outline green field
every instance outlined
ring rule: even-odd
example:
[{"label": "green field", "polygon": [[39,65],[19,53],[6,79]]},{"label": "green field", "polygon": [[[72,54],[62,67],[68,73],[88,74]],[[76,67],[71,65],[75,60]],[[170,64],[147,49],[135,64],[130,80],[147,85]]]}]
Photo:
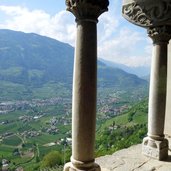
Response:
[{"label": "green field", "polygon": [[[61,156],[61,160],[64,161],[64,146],[63,144],[51,146],[45,146],[46,144],[54,142],[60,142],[61,139],[65,139],[67,137],[71,137],[71,124],[65,125],[61,122],[61,118],[65,117],[66,122],[71,116],[65,116],[65,114],[61,114],[62,110],[64,113],[64,108],[61,104],[60,106],[35,107],[31,110],[22,110],[9,113],[5,115],[0,115],[0,122],[8,120],[8,124],[0,124],[0,134],[3,135],[6,131],[14,134],[5,138],[4,138],[0,145],[1,157],[5,158],[11,161],[10,168],[12,169],[20,166],[24,167],[27,171],[33,171],[40,166],[44,156],[50,152],[55,150],[59,152]],[[129,147],[133,144],[140,143],[142,139],[146,134],[147,114],[147,98],[141,102],[134,105],[117,116],[113,116],[109,113],[103,114],[104,113],[97,114],[97,119],[96,148],[96,156],[110,154],[120,149]],[[59,130],[57,134],[50,134],[45,131],[50,127],[50,121],[54,116],[59,122],[54,126]],[[29,116],[34,117],[38,113],[42,113],[43,110],[43,116],[36,120],[32,119],[28,121],[19,120],[19,116]],[[42,133],[40,135],[31,137],[23,136],[23,132],[30,132],[38,131]],[[69,160],[71,153],[71,146],[69,145],[65,147],[67,151],[65,158]],[[20,154],[18,156],[14,156],[14,151],[19,150]],[[119,106],[125,103],[121,103],[114,106]],[[110,118],[105,118],[105,116],[110,116]]]},{"label": "green field", "polygon": [[144,136],[146,136],[147,132],[147,108],[148,110],[147,100],[145,100],[141,102],[132,107],[129,111],[120,115],[107,120],[102,125],[98,127],[96,139],[96,156],[99,156],[107,154],[111,154],[116,151],[131,146],[131,145],[141,143]]},{"label": "green field", "polygon": [[11,146],[19,146],[22,142],[21,138],[17,137],[19,136],[14,135],[12,136],[11,136],[7,138],[6,137],[3,141],[3,144]]}]

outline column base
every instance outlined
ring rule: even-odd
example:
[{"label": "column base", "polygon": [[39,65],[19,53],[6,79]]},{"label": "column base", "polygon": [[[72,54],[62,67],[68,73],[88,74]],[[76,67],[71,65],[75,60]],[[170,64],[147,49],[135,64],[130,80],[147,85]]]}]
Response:
[{"label": "column base", "polygon": [[71,163],[73,162],[68,162],[70,163],[66,163],[64,167],[63,171],[101,171],[101,169],[99,165],[95,163],[91,166],[93,167],[85,167],[83,166],[78,168]]},{"label": "column base", "polygon": [[168,158],[168,141],[167,139],[159,140],[155,140],[149,137],[145,137],[143,140],[142,149],[142,153],[147,156],[151,157],[158,160],[163,160]]}]

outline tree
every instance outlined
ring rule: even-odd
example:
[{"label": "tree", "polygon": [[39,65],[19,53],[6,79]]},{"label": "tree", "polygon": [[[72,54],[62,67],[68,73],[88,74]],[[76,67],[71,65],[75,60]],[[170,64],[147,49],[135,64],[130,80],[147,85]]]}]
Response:
[{"label": "tree", "polygon": [[2,163],[2,159],[0,157],[0,169],[1,171]]},{"label": "tree", "polygon": [[62,158],[61,154],[57,151],[53,151],[44,156],[44,158],[43,158],[41,166],[42,168],[47,167],[53,167],[57,165],[61,165],[62,163]]}]

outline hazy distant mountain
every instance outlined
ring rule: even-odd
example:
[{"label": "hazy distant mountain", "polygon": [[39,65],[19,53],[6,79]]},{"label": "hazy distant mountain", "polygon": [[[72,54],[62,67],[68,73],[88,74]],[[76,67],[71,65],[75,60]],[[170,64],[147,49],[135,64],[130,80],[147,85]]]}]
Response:
[{"label": "hazy distant mountain", "polygon": [[[71,89],[73,69],[74,51],[73,47],[65,43],[60,42],[54,39],[32,33],[27,34],[22,32],[18,32],[9,30],[0,30],[0,83],[1,97],[11,95],[14,99],[17,95],[17,98],[28,96],[34,96],[35,92],[38,93],[42,87],[42,94],[46,92],[50,93],[51,89],[55,90],[51,93],[54,95],[62,87],[66,87]],[[140,86],[147,86],[147,81],[139,78],[135,75],[129,74],[122,70],[107,66],[104,62],[98,61],[98,86],[109,87],[130,88],[134,88]],[[56,86],[60,84],[61,86]]]},{"label": "hazy distant mountain", "polygon": [[142,77],[149,75],[150,71],[150,67],[148,66],[139,66],[135,67],[125,66],[127,65],[117,63],[102,59],[98,59],[104,63],[108,66],[121,69],[125,71],[126,72],[137,75],[137,76]]},{"label": "hazy distant mountain", "polygon": [[141,78],[143,79],[149,82],[150,82],[150,74],[142,77]]}]

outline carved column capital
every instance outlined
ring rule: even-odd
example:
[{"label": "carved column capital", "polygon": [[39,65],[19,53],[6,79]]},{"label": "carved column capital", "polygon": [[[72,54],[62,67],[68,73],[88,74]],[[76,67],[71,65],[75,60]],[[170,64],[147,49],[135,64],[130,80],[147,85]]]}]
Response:
[{"label": "carved column capital", "polygon": [[164,43],[168,44],[170,39],[171,39],[171,27],[169,26],[159,26],[161,27],[148,28],[147,32],[149,37],[152,38],[154,44],[160,44]]},{"label": "carved column capital", "polygon": [[122,12],[124,19],[125,17],[128,21],[133,23],[142,27],[154,27],[164,25],[164,24],[169,25],[171,24],[171,1],[169,0],[123,0]]},{"label": "carved column capital", "polygon": [[86,20],[97,21],[97,18],[104,12],[108,10],[109,1],[107,0],[66,0],[66,2],[67,10],[71,12],[76,17],[76,21],[82,20]]}]

